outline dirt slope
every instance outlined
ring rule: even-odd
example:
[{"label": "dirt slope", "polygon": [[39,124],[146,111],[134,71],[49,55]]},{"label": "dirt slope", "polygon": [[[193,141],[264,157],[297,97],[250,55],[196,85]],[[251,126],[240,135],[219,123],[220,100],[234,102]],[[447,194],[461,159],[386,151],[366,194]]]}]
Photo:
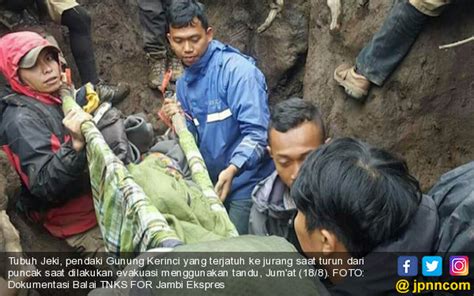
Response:
[{"label": "dirt slope", "polygon": [[390,1],[371,1],[365,6],[360,6],[350,1],[343,1],[342,27],[339,34],[333,35],[329,33],[329,11],[324,0],[312,0],[311,5],[311,13],[309,46],[304,83],[304,97],[319,103],[327,120],[330,131],[333,136],[354,136],[397,152],[407,159],[410,168],[421,181],[424,189],[429,188],[442,173],[474,158],[473,140],[474,116],[474,43],[447,50],[438,50],[439,45],[454,42],[474,35],[474,2],[469,0],[460,0],[447,9],[443,15],[430,21],[405,60],[382,88],[373,88],[365,105],[360,105],[347,98],[332,78],[334,69],[342,62],[354,63],[355,58],[360,50],[381,25],[390,7]]}]

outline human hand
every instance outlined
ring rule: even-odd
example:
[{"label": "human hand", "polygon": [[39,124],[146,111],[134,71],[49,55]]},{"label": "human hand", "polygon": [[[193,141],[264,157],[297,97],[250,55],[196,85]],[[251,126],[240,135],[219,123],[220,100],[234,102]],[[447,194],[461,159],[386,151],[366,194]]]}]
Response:
[{"label": "human hand", "polygon": [[165,115],[170,119],[177,113],[182,112],[181,104],[174,99],[169,98],[165,98],[163,103],[162,110]]},{"label": "human hand", "polygon": [[86,121],[92,120],[92,116],[81,109],[76,108],[67,113],[64,119],[63,118],[63,123],[66,128],[70,134],[72,138],[73,149],[78,152],[82,150],[85,145],[85,140],[81,128],[82,123]]},{"label": "human hand", "polygon": [[216,184],[214,189],[222,202],[224,202],[230,192],[231,187],[233,178],[237,174],[238,170],[238,169],[235,165],[231,164],[219,174],[217,183]]}]

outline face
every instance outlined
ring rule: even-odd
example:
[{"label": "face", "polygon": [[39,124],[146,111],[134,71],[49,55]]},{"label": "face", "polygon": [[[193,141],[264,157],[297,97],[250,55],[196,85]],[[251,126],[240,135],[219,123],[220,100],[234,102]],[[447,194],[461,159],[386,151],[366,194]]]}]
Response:
[{"label": "face", "polygon": [[307,121],[295,128],[291,129],[284,133],[283,133],[271,128],[269,135],[269,150],[270,154],[273,159],[278,175],[286,186],[290,187],[296,178],[300,168],[308,154],[324,143],[322,132],[321,128],[313,122]]},{"label": "face", "polygon": [[181,28],[174,28],[170,25],[170,31],[167,35],[168,39],[173,50],[176,55],[186,66],[190,66],[197,62],[200,58],[206,52],[209,42],[211,42],[213,38],[213,32],[211,27],[204,29],[199,18],[194,18],[192,25]]},{"label": "face", "polygon": [[38,92],[47,93],[54,93],[59,89],[61,85],[60,66],[57,60],[57,54],[55,51],[48,49],[44,49],[39,55],[37,59],[36,63],[33,67],[28,69],[24,69],[20,68],[18,73],[22,83],[28,86],[32,89]]}]

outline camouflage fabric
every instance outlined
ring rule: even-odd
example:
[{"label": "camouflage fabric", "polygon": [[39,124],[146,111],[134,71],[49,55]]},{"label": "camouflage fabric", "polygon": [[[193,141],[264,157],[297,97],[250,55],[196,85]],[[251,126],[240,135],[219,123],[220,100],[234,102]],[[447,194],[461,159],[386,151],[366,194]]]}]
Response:
[{"label": "camouflage fabric", "polygon": [[132,176],[120,160],[115,156],[106,143],[99,131],[92,122],[85,122],[82,127],[87,144],[87,154],[91,184],[98,223],[104,238],[104,242],[108,251],[118,255],[125,252],[141,252],[154,247],[175,245],[180,242],[174,230],[170,228],[165,218],[152,203],[141,187],[137,185]]},{"label": "camouflage fabric", "polygon": [[217,240],[238,235],[236,234],[234,225],[230,221],[228,215],[221,203],[218,199],[211,199],[205,196],[197,185],[192,182],[186,181],[177,168],[173,168],[171,160],[165,155],[159,153],[155,153],[146,157],[140,164],[136,165],[130,164],[128,168],[136,183],[142,188],[149,198],[152,205],[157,208],[159,212],[163,214],[168,224],[176,233],[179,239],[186,244],[213,240]]},{"label": "camouflage fabric", "polygon": [[[162,154],[151,154],[140,165],[130,165],[129,169],[113,154],[93,122],[84,122],[81,127],[87,143],[87,156],[92,190],[98,223],[102,233],[107,250],[117,255],[127,252],[141,252],[158,247],[173,247],[185,243],[206,241],[237,236],[237,232],[220,201],[214,191],[202,158],[191,134],[179,124],[177,129],[180,140],[184,145],[183,150],[189,161],[193,179],[198,185],[186,182],[171,160]],[[71,98],[63,98],[63,108],[65,113],[72,108],[79,108]]]}]

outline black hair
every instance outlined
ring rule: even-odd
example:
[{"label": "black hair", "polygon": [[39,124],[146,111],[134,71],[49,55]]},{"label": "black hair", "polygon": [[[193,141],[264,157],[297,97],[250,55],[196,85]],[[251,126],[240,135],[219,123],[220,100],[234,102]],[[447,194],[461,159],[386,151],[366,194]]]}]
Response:
[{"label": "black hair", "polygon": [[324,123],[318,107],[312,103],[297,97],[293,97],[280,102],[271,108],[270,121],[268,131],[274,129],[280,132],[284,133],[291,129],[295,128],[307,121],[311,121],[321,128],[322,134],[322,141],[326,140],[326,132]]},{"label": "black hair", "polygon": [[377,246],[395,239],[405,230],[416,211],[421,200],[421,193],[418,181],[409,172],[406,163],[402,160],[383,150],[371,146],[359,140],[348,138],[341,138],[324,145],[309,155],[300,169],[299,174],[291,189],[291,195],[295,201],[297,209],[305,215],[307,231],[311,232],[317,229],[325,229],[335,234],[352,256],[359,257],[365,256]]},{"label": "black hair", "polygon": [[201,3],[197,1],[193,0],[173,0],[170,4],[166,11],[167,17],[167,21],[170,27],[177,28],[181,28],[190,26],[194,25],[193,19],[195,18],[199,19],[202,25],[202,26],[206,31],[209,26],[208,21],[205,11],[205,6]]}]

